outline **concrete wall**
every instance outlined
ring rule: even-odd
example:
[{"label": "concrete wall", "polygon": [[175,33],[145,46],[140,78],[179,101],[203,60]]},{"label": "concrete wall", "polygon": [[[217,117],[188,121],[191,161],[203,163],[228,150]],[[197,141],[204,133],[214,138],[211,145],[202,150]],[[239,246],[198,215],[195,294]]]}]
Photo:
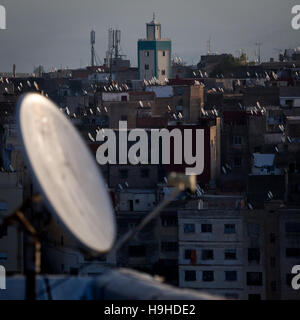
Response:
[{"label": "concrete wall", "polygon": [[[125,185],[126,180],[130,187],[139,188],[155,188],[157,184],[159,177],[159,169],[157,165],[109,165],[109,186],[113,188],[117,188],[119,184]],[[141,170],[145,169],[149,170],[149,177],[141,177]],[[122,178],[120,174],[120,170],[128,170],[128,177]]]},{"label": "concrete wall", "polygon": [[119,127],[119,121],[123,120],[127,121],[127,125],[128,129],[136,128],[136,124],[137,110],[139,106],[138,102],[133,101],[135,102],[104,102],[103,105],[106,106],[108,111],[107,114],[109,118],[109,127],[113,129],[118,129]]},{"label": "concrete wall", "polygon": [[[119,200],[119,211],[147,211],[151,210],[155,207],[156,203],[156,196],[155,192],[151,193],[150,192],[144,193],[141,191],[132,192],[128,191],[125,190],[125,191],[119,193],[120,202]],[[132,205],[132,210],[131,208]]]},{"label": "concrete wall", "polygon": [[[170,70],[170,52],[167,50],[158,50],[157,53],[157,65],[158,71],[157,69],[158,74],[157,78],[161,81],[164,81],[166,77],[167,79],[169,78]],[[164,69],[165,73],[165,74],[162,73]],[[165,56],[162,54],[165,53]]]},{"label": "concrete wall", "polygon": [[105,102],[121,102],[123,97],[126,97],[126,101],[129,101],[129,93],[124,92],[120,93],[107,93],[103,92],[102,95],[102,100]]},{"label": "concrete wall", "polygon": [[[139,51],[140,67],[140,79],[143,80],[143,79],[148,80],[152,79],[155,75],[155,57],[156,51],[154,50],[141,50]],[[147,64],[149,65],[149,69],[147,70],[145,69],[145,65]],[[147,53],[149,53],[149,56],[147,56]]]}]

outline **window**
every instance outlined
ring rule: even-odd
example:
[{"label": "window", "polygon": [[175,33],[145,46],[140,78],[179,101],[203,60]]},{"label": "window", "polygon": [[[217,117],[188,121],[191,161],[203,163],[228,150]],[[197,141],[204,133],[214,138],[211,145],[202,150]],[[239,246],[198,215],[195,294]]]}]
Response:
[{"label": "window", "polygon": [[300,233],[300,223],[292,222],[288,222],[290,223],[285,223],[285,231],[288,233]]},{"label": "window", "polygon": [[202,281],[207,282],[215,281],[214,280],[214,272],[212,271],[203,271],[202,274]]},{"label": "window", "polygon": [[236,260],[236,249],[225,249],[224,254],[225,261],[226,260]]},{"label": "window", "polygon": [[192,270],[186,270],[185,273],[185,281],[196,281],[196,271]]},{"label": "window", "polygon": [[121,101],[127,101],[127,96],[126,95],[122,95],[121,97]]},{"label": "window", "polygon": [[161,248],[162,252],[177,252],[178,250],[178,243],[176,242],[161,242]]},{"label": "window", "polygon": [[141,169],[141,178],[149,178],[149,169]]},{"label": "window", "polygon": [[162,53],[162,56],[166,56],[166,52],[164,50]]},{"label": "window", "polygon": [[224,227],[224,233],[227,234],[232,234],[236,232],[235,224],[225,224]]},{"label": "window", "polygon": [[300,256],[300,248],[286,248],[286,257],[291,258],[299,258]]},{"label": "window", "polygon": [[192,253],[193,250],[189,249],[186,249],[184,252],[184,259],[189,260],[191,259]]},{"label": "window", "polygon": [[1,203],[0,201],[0,211],[7,211],[8,209],[7,203],[2,201]]},{"label": "window", "polygon": [[149,70],[149,64],[145,64],[145,70]]},{"label": "window", "polygon": [[8,253],[6,252],[0,252],[0,263],[2,261],[6,261],[8,258]]},{"label": "window", "polygon": [[287,99],[286,102],[286,106],[291,107],[293,107],[294,101],[291,99]]},{"label": "window", "polygon": [[247,285],[250,286],[262,286],[262,273],[260,272],[247,272]]},{"label": "window", "polygon": [[184,259],[186,260],[190,260],[191,265],[192,264],[196,264],[197,260],[196,250],[187,249],[186,251],[185,249],[184,255]]},{"label": "window", "polygon": [[150,52],[149,51],[145,51],[145,56],[148,57],[150,56]]},{"label": "window", "polygon": [[236,145],[242,145],[243,141],[243,137],[241,136],[234,136],[233,139],[233,144]]},{"label": "window", "polygon": [[120,171],[119,169],[119,174],[120,178],[125,179],[129,178],[128,177],[128,170],[126,169],[121,169]]},{"label": "window", "polygon": [[213,260],[214,258],[214,251],[209,249],[203,249],[202,252],[202,260]]},{"label": "window", "polygon": [[211,233],[212,231],[212,224],[201,224],[201,232],[204,233]]},{"label": "window", "polygon": [[183,88],[178,88],[177,87],[176,92],[178,96],[182,96],[183,94]]},{"label": "window", "polygon": [[163,69],[161,72],[162,75],[165,75],[166,73],[167,72]]},{"label": "window", "polygon": [[236,281],[237,279],[237,271],[225,271],[225,281]]},{"label": "window", "polygon": [[260,249],[258,248],[248,248],[248,262],[256,261],[258,264],[260,260]]},{"label": "window", "polygon": [[135,246],[130,246],[129,249],[129,256],[132,257],[144,257],[146,253],[146,247],[142,245],[137,245]]},{"label": "window", "polygon": [[184,233],[195,233],[195,224],[184,224]]},{"label": "window", "polygon": [[7,226],[3,225],[0,225],[0,239],[5,236],[7,236]]},{"label": "window", "polygon": [[176,226],[178,225],[177,216],[175,217],[161,217],[162,225],[164,227]]}]

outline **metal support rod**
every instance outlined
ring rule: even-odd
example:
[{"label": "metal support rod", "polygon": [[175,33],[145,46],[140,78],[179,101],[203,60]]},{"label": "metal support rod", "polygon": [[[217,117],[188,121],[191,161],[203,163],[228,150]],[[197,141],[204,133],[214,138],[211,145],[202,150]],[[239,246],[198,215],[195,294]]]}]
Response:
[{"label": "metal support rod", "polygon": [[25,268],[24,272],[26,277],[26,300],[36,300],[36,275],[40,273],[41,263],[41,243],[40,243],[37,231],[24,214],[23,211],[30,207],[33,203],[37,203],[42,200],[41,196],[34,196],[29,198],[22,204],[20,208],[16,210],[14,214],[4,219],[3,225],[11,225],[14,221],[18,221],[23,228],[28,233],[30,237],[27,241],[27,245],[25,248]]},{"label": "metal support rod", "polygon": [[149,214],[133,229],[128,232],[118,241],[113,249],[116,252],[123,247],[123,245],[129,241],[131,239],[140,231],[153,219],[157,216],[158,216],[161,211],[162,210],[172,201],[173,201],[182,190],[179,188],[175,188],[169,196],[169,197],[160,203],[158,207],[157,207]]},{"label": "metal support rod", "polygon": [[40,273],[41,265],[41,244],[39,240],[37,232],[30,222],[24,215],[21,211],[16,211],[16,216],[20,222],[23,227],[27,230],[30,236],[30,239],[27,239],[27,245],[25,249],[25,265],[26,287],[26,299],[31,301],[36,300],[36,294],[37,290],[36,285],[36,275]]}]

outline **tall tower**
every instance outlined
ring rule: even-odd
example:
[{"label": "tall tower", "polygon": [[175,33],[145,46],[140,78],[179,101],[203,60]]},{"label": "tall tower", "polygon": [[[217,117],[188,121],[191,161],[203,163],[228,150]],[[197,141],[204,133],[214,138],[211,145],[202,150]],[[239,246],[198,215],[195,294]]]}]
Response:
[{"label": "tall tower", "polygon": [[139,78],[142,79],[149,80],[155,77],[160,80],[171,77],[171,40],[161,38],[161,24],[155,20],[155,14],[153,14],[153,20],[146,24],[146,34],[147,38],[138,40],[138,58]]}]

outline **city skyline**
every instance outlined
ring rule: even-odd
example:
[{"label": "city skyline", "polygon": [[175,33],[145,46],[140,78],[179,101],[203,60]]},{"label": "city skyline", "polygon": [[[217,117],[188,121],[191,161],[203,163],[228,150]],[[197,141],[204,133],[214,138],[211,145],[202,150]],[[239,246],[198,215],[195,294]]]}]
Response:
[{"label": "city skyline", "polygon": [[117,0],[105,1],[88,0],[84,2],[77,0],[52,1],[51,3],[45,1],[27,0],[17,5],[15,0],[2,0],[1,4],[7,9],[7,30],[0,30],[0,38],[2,43],[1,50],[0,70],[4,72],[11,72],[14,62],[17,66],[17,72],[32,72],[35,66],[42,65],[47,69],[64,67],[75,68],[88,66],[90,62],[90,54],[89,33],[93,28],[96,32],[96,51],[102,63],[107,49],[107,34],[110,27],[119,28],[122,32],[121,49],[131,61],[132,66],[137,66],[137,40],[146,36],[146,29],[145,24],[151,20],[154,11],[157,19],[162,25],[162,36],[172,39],[172,54],[181,57],[187,64],[198,64],[201,55],[207,52],[207,41],[211,38],[211,52],[224,52],[238,55],[240,49],[244,50],[250,59],[254,59],[257,48],[254,43],[261,42],[262,61],[267,60],[271,57],[277,59],[280,49],[298,47],[297,37],[299,31],[292,30],[291,23],[292,16],[291,9],[297,2],[288,0],[284,2],[267,0],[262,4],[257,0],[251,2],[232,0],[227,0],[217,4],[217,1],[202,1],[190,0],[184,4],[179,1],[166,0],[163,2],[155,0],[150,3],[131,0],[126,2]]},{"label": "city skyline", "polygon": [[[25,0],[17,6],[15,0],[0,0],[0,228],[0,300],[58,300],[163,300],[180,299],[289,300],[300,299],[300,77],[300,45],[297,38],[300,31],[300,5],[291,2],[226,0],[217,6],[216,0],[161,1],[147,2],[113,0],[109,2],[89,0],[84,4],[78,0]],[[188,64],[198,65],[182,65],[176,55]],[[260,52],[253,63],[255,49]]]}]

